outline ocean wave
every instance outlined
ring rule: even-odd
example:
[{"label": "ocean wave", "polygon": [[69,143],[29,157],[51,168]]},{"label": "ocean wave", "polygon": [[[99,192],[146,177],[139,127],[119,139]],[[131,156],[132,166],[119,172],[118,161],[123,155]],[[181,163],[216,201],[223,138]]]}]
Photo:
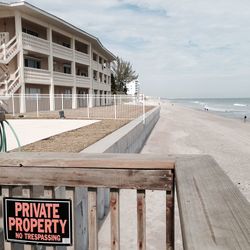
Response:
[{"label": "ocean wave", "polygon": [[241,107],[245,107],[249,105],[238,103],[232,104],[235,106]]},{"label": "ocean wave", "polygon": [[208,110],[208,111],[223,112],[234,112],[237,110],[229,109],[219,108],[207,106],[206,106],[203,108]]},{"label": "ocean wave", "polygon": [[192,103],[202,105],[202,106],[206,105],[206,103],[198,101],[192,101]]}]

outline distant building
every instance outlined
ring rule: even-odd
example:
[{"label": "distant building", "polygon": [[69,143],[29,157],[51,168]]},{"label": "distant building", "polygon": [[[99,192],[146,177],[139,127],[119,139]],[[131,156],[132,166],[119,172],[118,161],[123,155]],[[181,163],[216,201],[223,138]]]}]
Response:
[{"label": "distant building", "polygon": [[126,84],[127,92],[128,95],[139,95],[140,93],[140,84],[138,80],[134,80]]}]

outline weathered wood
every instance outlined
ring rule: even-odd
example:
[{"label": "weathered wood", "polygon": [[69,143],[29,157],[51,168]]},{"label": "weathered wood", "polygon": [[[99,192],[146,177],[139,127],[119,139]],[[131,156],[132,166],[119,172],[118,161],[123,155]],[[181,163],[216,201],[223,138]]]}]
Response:
[{"label": "weathered wood", "polygon": [[111,249],[114,250],[119,250],[120,248],[120,219],[119,194],[119,189],[111,189],[110,192],[110,206],[111,232]]},{"label": "weathered wood", "polygon": [[75,222],[75,212],[74,208],[75,200],[75,188],[67,188],[66,191],[66,198],[71,200],[72,202],[73,207],[72,212],[72,237],[73,237],[72,241],[72,245],[67,247],[67,250],[73,250],[78,249],[74,246],[76,246],[76,233],[75,229],[76,231]]},{"label": "weathered wood", "polygon": [[[26,198],[30,198],[31,196],[31,187],[23,187],[22,190],[22,197]],[[24,245],[24,250],[31,250],[32,248],[32,246],[30,245]]]},{"label": "weathered wood", "polygon": [[[66,188],[61,186],[59,187],[54,187],[53,194],[54,194],[54,198],[59,199],[65,199],[66,197]],[[55,250],[65,250],[68,248],[64,246],[57,246],[56,245]],[[45,193],[47,192],[45,188]]]},{"label": "weathered wood", "polygon": [[70,168],[90,168],[105,169],[109,168],[114,169],[174,169],[174,164],[175,158],[170,156],[164,157],[160,155],[151,156],[135,154],[107,154],[109,153],[101,154],[90,154],[68,153],[33,153],[27,152],[25,153],[7,153],[9,154],[0,153],[0,166],[7,167],[13,167],[13,166],[22,168],[37,167],[45,167],[60,168],[60,169],[65,167]]},{"label": "weathered wood", "polygon": [[167,250],[171,250],[174,249],[174,174],[172,171],[172,178],[171,176],[172,181],[172,185],[168,189],[166,192],[166,248]]},{"label": "weathered wood", "polygon": [[80,249],[87,250],[88,248],[88,192],[87,188],[77,188],[79,187],[75,188],[75,200],[74,204],[75,216],[74,215],[75,221],[75,239],[76,249]]},{"label": "weathered wood", "polygon": [[89,250],[98,250],[98,237],[97,218],[97,189],[93,188],[89,188],[88,191],[88,224],[89,242]]},{"label": "weathered wood", "polygon": [[187,249],[201,249],[205,250],[218,249],[250,249],[250,206],[246,199],[228,177],[211,157],[204,156],[186,160],[178,160],[176,164],[177,195],[179,206],[184,248]]},{"label": "weathered wood", "polygon": [[161,190],[167,189],[168,186],[171,185],[171,181],[168,180],[169,176],[168,170],[143,170],[121,169],[97,169],[63,168],[58,171],[58,168],[43,168],[43,169],[36,167],[25,168],[9,167],[0,167],[0,183],[8,185],[10,182],[14,185],[33,185],[56,186],[62,186],[75,187],[79,186],[90,187],[104,187],[130,189],[156,189]]},{"label": "weathered wood", "polygon": [[[1,199],[2,201],[4,197],[9,197],[10,193],[10,189],[7,187],[3,187],[2,185],[1,191],[2,189],[1,193],[2,195]],[[6,241],[3,242],[3,248],[1,249],[7,250],[11,250],[11,243]],[[0,228],[3,228],[4,227],[3,222],[3,212],[4,211],[0,212],[0,216],[1,214],[2,218],[0,218]],[[0,206],[0,210],[4,209],[2,208],[4,207]]]},{"label": "weathered wood", "polygon": [[145,190],[137,190],[137,249],[140,250],[146,250],[146,213],[145,194]]}]

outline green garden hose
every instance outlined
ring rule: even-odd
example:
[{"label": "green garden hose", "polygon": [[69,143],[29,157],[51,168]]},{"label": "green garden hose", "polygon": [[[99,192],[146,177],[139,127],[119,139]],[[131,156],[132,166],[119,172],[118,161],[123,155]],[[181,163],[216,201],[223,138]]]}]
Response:
[{"label": "green garden hose", "polygon": [[6,123],[8,125],[12,132],[17,142],[19,151],[21,147],[20,142],[17,135],[15,131],[8,121],[4,120],[3,120],[1,121],[0,122],[0,152],[7,152],[7,140],[5,128],[5,124],[3,123]]}]

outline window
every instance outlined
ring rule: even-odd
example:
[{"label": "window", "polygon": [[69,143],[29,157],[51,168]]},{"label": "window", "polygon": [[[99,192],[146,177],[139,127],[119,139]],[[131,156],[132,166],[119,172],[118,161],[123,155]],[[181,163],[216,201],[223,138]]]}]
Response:
[{"label": "window", "polygon": [[26,89],[26,93],[29,94],[41,94],[41,89],[40,88],[28,87]]},{"label": "window", "polygon": [[71,74],[71,65],[67,64],[64,64],[63,69],[64,67],[64,73],[67,74]]},{"label": "window", "polygon": [[65,42],[64,42],[61,44],[65,47],[70,48],[70,44],[69,44]]},{"label": "window", "polygon": [[38,37],[38,33],[34,31],[30,30],[26,28],[24,28],[21,30],[25,33]]},{"label": "window", "polygon": [[93,60],[96,61],[97,61],[97,54],[93,53]]},{"label": "window", "polygon": [[24,66],[27,67],[39,69],[41,69],[41,63],[39,59],[31,58],[25,58],[24,61]]}]

